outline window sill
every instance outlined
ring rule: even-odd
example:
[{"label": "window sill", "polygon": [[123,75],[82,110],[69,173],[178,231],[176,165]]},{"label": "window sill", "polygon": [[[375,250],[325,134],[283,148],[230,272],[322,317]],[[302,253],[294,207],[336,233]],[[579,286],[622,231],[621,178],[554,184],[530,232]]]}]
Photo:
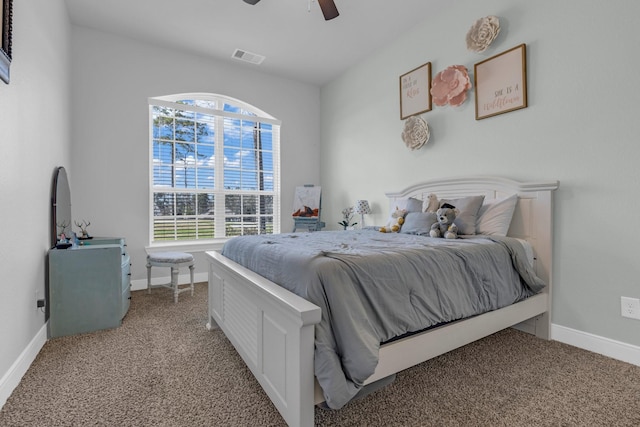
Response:
[{"label": "window sill", "polygon": [[214,250],[221,250],[223,245],[229,239],[221,239],[217,240],[212,240],[199,242],[199,241],[180,242],[176,241],[158,243],[154,243],[144,248],[147,254],[151,253],[168,251],[193,252],[202,252]]}]

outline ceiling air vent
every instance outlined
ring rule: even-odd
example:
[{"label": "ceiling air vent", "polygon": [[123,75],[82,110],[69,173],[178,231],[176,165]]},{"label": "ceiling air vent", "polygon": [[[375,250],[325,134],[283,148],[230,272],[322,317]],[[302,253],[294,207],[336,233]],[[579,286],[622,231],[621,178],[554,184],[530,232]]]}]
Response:
[{"label": "ceiling air vent", "polygon": [[239,60],[246,61],[254,64],[258,64],[262,63],[265,58],[264,56],[253,53],[239,49],[236,49],[231,57]]}]

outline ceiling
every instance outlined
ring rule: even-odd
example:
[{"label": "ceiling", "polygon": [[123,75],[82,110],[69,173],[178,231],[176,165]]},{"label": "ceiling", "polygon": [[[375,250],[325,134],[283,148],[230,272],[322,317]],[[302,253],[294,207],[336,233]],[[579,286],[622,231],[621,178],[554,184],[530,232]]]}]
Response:
[{"label": "ceiling", "polygon": [[[444,0],[334,0],[341,16],[326,22],[316,1],[302,0],[263,0],[253,6],[238,0],[66,0],[72,24],[116,34],[254,68],[264,72],[321,86],[376,50],[436,13],[447,4]],[[231,58],[236,48],[267,57],[260,66]]]}]

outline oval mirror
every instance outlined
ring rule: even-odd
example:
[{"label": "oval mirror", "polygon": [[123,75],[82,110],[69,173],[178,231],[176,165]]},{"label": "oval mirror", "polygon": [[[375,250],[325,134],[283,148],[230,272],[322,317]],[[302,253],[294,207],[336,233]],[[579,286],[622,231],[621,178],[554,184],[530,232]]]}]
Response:
[{"label": "oval mirror", "polygon": [[70,189],[66,172],[64,167],[58,167],[54,173],[52,196],[51,215],[52,219],[51,226],[51,246],[55,247],[61,234],[65,234],[67,237],[71,236],[72,226],[71,206]]}]

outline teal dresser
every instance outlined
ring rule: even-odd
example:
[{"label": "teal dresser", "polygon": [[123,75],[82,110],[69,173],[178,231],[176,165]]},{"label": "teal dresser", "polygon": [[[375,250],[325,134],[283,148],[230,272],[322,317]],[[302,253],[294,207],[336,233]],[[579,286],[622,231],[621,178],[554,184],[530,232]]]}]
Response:
[{"label": "teal dresser", "polygon": [[79,247],[64,249],[51,249],[48,254],[49,270],[49,337],[52,338],[118,327],[129,309],[130,299],[130,257],[126,249],[125,238],[106,238],[96,237],[91,240],[84,240]]}]

